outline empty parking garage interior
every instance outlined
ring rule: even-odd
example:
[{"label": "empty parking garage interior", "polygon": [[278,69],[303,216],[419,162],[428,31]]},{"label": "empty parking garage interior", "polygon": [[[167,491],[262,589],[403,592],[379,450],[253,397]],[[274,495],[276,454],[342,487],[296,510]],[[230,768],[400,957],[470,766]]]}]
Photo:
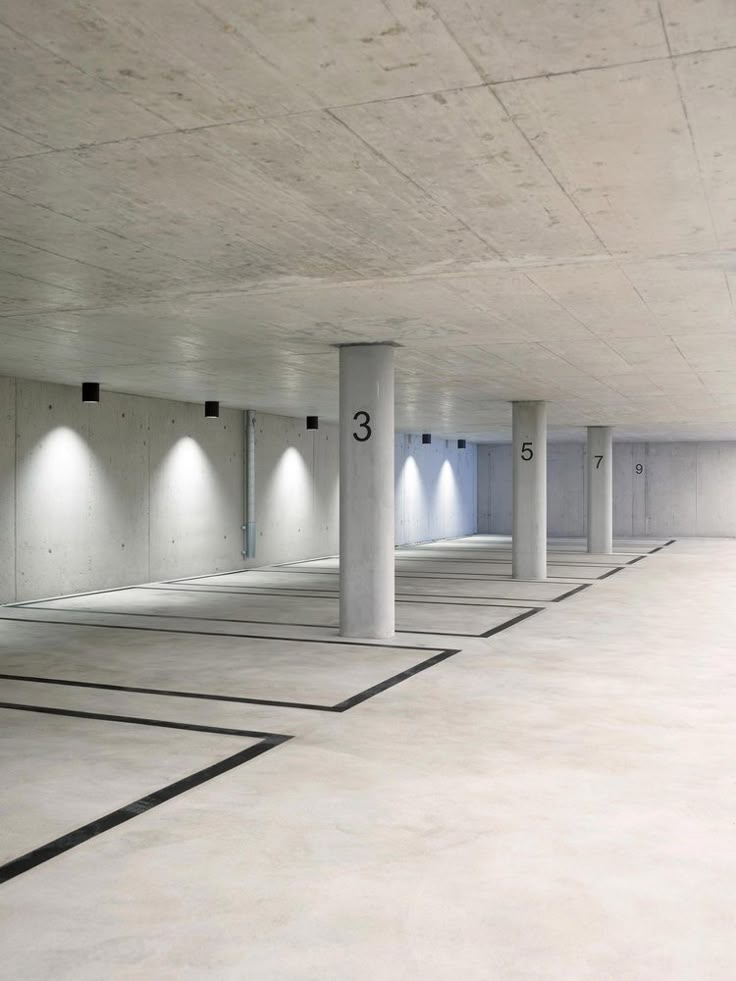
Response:
[{"label": "empty parking garage interior", "polygon": [[732,981],[736,974],[736,690],[736,7],[731,0],[107,0],[4,0],[0,13],[0,971],[10,981]]}]

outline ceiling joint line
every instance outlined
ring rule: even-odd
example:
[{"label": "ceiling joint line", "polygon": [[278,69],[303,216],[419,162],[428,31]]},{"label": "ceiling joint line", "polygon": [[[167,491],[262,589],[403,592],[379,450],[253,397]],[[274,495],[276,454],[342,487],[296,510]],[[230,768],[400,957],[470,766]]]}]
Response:
[{"label": "ceiling joint line", "polygon": [[579,206],[573,196],[568,191],[526,133],[519,125],[514,117],[510,112],[495,88],[491,87],[490,90],[504,113],[534,155],[539,161],[553,180],[561,192],[578,214],[596,240],[607,255],[611,255],[610,250]]},{"label": "ceiling joint line", "polygon": [[687,128],[693,155],[697,166],[699,181],[709,217],[713,239],[718,249],[720,245],[712,209],[703,173],[702,164],[698,150],[680,79],[673,53],[662,6],[661,0],[657,0],[657,7],[661,25],[670,60],[671,69],[677,90],[680,105]]},{"label": "ceiling joint line", "polygon": [[450,209],[439,201],[425,188],[416,180],[402,170],[389,158],[353,129],[346,121],[341,118],[331,109],[325,109],[325,113],[345,129],[377,158],[432,202],[454,221],[475,237],[501,261],[505,263],[507,261],[498,250],[474,229],[463,219],[458,216]]}]

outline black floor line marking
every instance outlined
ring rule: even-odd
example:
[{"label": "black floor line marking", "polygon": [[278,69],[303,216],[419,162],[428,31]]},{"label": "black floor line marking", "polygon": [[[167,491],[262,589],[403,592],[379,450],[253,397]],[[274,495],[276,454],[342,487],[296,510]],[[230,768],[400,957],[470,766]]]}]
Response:
[{"label": "black floor line marking", "polygon": [[584,583],[564,594],[551,601],[552,602],[560,602],[590,587],[591,589],[592,583]]},{"label": "black floor line marking", "polygon": [[[464,556],[443,558],[438,555],[432,555],[427,557],[419,556],[402,556],[402,562],[423,562],[437,564],[444,562],[455,564],[471,564],[512,565],[512,558],[468,558]],[[562,561],[556,558],[550,558],[548,553],[548,566],[564,566],[592,568],[610,568],[614,565],[627,565],[644,557],[642,554],[634,559],[622,563],[610,562]],[[305,571],[319,571],[307,569],[309,559],[299,565],[305,565]],[[589,553],[579,553],[584,556]]]},{"label": "black floor line marking", "polygon": [[[396,557],[421,557],[405,554],[411,552],[423,553],[437,557],[459,555],[487,555],[500,557],[512,554],[514,548],[510,545],[498,546],[477,545],[464,547],[454,547],[441,548],[436,546],[429,545],[421,547],[409,548],[396,548]],[[581,543],[579,547],[571,548],[548,545],[547,553],[554,561],[558,558],[571,561],[575,556],[583,557],[593,554],[599,559],[612,555],[617,556],[629,556],[641,554],[648,554],[655,545],[651,542],[647,547],[636,546],[621,548],[615,545],[612,552],[588,552],[587,543]],[[324,557],[320,559],[304,559],[294,563],[287,563],[293,565],[305,562],[336,558],[338,555]]]},{"label": "black floor line marking", "polygon": [[[253,759],[293,738],[289,735],[270,733],[261,733],[262,738],[255,746],[251,746],[153,792],[22,855],[0,866],[0,883],[6,882],[132,819]],[[128,722],[141,725],[166,725],[158,721],[106,716],[65,710],[53,710],[45,707],[0,703],[0,708],[20,711],[55,714],[78,718]],[[219,730],[209,727],[195,727],[173,724],[174,728],[203,729],[224,734],[227,730]]]},{"label": "black floor line marking", "polygon": [[128,686],[41,677],[0,674],[0,678],[25,682],[105,690],[123,691],[132,693],[149,694],[167,697],[192,698],[210,701],[219,701],[242,704],[249,704],[333,713],[341,713],[394,686],[420,672],[460,652],[460,649],[445,649],[393,676],[340,702],[332,705],[240,696],[229,696],[185,691],[154,689],[135,686]]},{"label": "black floor line marking", "polygon": [[651,550],[649,554],[653,554],[660,551],[669,546],[675,543],[676,541],[674,538],[657,547]]},{"label": "black floor line marking", "polygon": [[125,586],[112,587],[108,589],[98,590],[78,593],[58,595],[51,597],[45,597],[0,605],[11,608],[20,607],[32,602],[38,603],[56,601],[64,599],[82,598],[88,596],[100,595],[113,592],[121,592],[141,588],[138,584]]},{"label": "black floor line marking", "polygon": [[[471,558],[466,551],[458,550],[454,552],[444,550],[423,554],[396,554],[396,561],[413,562],[469,564],[511,564],[513,555],[492,550],[487,554],[482,554],[484,550],[475,549]],[[552,553],[548,551],[547,556],[548,565],[586,565],[594,567],[601,566],[609,567],[614,564],[627,564],[626,562],[616,563],[609,561],[600,561],[607,553],[595,553],[597,557],[596,561],[585,561],[590,553],[586,551],[565,554],[564,558],[560,557],[564,553]],[[247,570],[246,572],[270,570],[284,570],[292,568],[308,567],[316,563],[331,561],[338,561],[338,565],[331,564],[327,569],[331,570],[339,568],[339,556],[332,556],[325,559],[307,559],[292,563],[270,565]],[[639,553],[608,553],[611,557],[635,554],[640,557]],[[579,556],[578,560],[573,558]]]},{"label": "black floor line marking", "polygon": [[422,662],[379,683],[333,706],[332,711],[342,713],[383,692],[453,656],[461,652],[457,649],[449,649],[436,654]]},{"label": "black floor line marking", "polygon": [[[513,545],[491,546],[483,544],[464,546],[442,546],[432,543],[420,546],[397,546],[395,552],[397,557],[421,557],[405,554],[413,552],[439,557],[445,555],[481,555],[485,553],[492,556],[512,555]],[[580,547],[572,548],[561,547],[559,543],[547,546],[547,554],[553,558],[562,557],[566,560],[570,560],[576,556],[584,557],[594,555],[596,561],[607,559],[612,555],[629,556],[644,554],[649,550],[636,547],[618,549],[614,545],[614,550],[610,552],[588,552],[587,542],[581,542]],[[293,565],[311,561],[320,561],[339,558],[337,553],[331,556],[317,557],[284,564]]]},{"label": "black floor line marking", "polygon": [[[556,552],[547,550],[547,566],[569,566],[610,567],[616,565],[626,565],[645,557],[646,553],[590,553],[586,550],[579,552]],[[422,555],[404,555],[397,553],[396,557],[397,561],[413,562],[469,564],[512,564],[512,553],[500,555],[496,550],[490,550],[488,555],[470,558],[467,550],[456,550],[454,554],[448,549],[436,551]],[[306,559],[296,563],[289,563],[290,566],[302,566],[306,567],[315,562],[326,561],[323,559]],[[632,554],[636,557],[625,561],[600,561],[608,556],[612,559],[618,559]],[[596,554],[596,561],[584,561],[589,554]],[[472,555],[480,555],[483,549],[474,549]],[[267,568],[278,569],[284,567],[276,565]],[[335,559],[340,557],[334,556],[328,558]],[[576,561],[575,555],[580,556]]]},{"label": "black floor line marking", "polygon": [[[558,602],[582,588],[593,585],[593,582],[584,582],[578,587],[555,598],[523,597],[470,595],[440,593],[420,594],[421,599],[402,594],[396,594],[396,602],[431,603],[434,597],[443,597],[442,603],[450,599],[461,601],[452,605],[465,605],[463,601],[479,600],[484,602],[470,605],[486,605],[485,600],[495,600],[502,606],[511,603],[528,604]],[[339,590],[322,590],[318,593],[285,588],[280,592],[275,592],[273,587],[255,587],[231,588],[215,586],[192,587],[182,584],[182,588],[171,587],[177,592],[198,592],[228,595],[265,595],[286,597],[293,596],[301,598],[336,598],[339,594]],[[538,580],[536,581],[523,581],[531,583],[550,582],[547,580]],[[551,585],[564,585],[552,582]],[[138,587],[144,589],[150,587]]]},{"label": "black floor line marking", "polygon": [[[255,619],[246,619],[222,617],[200,616],[178,613],[153,613],[149,612],[110,610],[80,607],[58,606],[49,606],[34,602],[27,602],[18,606],[30,610],[43,610],[60,613],[83,613],[102,616],[122,616],[156,618],[161,619],[190,620],[206,622],[233,623],[246,624],[250,623],[262,625],[319,629],[328,630],[335,629],[338,624],[319,624],[299,623],[291,621],[271,621]],[[223,633],[222,636],[241,636],[237,634]]]},{"label": "black floor line marking", "polygon": [[620,567],[613,569],[609,572],[599,577],[600,580],[606,579],[623,570],[626,567]]},{"label": "black floor line marking", "polygon": [[[294,737],[289,735],[103,714],[40,706],[0,702],[0,709],[22,711],[112,722],[178,729],[261,739],[258,743],[160,789],[0,866],[0,883],[8,881],[119,825],[259,756]],[[424,661],[332,706],[322,706],[261,699],[250,699],[192,693],[186,693],[57,679],[1,674],[4,679],[79,687],[242,702],[319,710],[342,713],[413,676],[459,653],[456,648],[440,651]],[[544,607],[534,607],[481,635],[488,638],[540,612]],[[558,602],[592,586],[592,582],[582,584],[551,601]],[[73,594],[78,597],[143,587],[130,586]],[[604,579],[622,570],[622,565],[597,578]],[[676,542],[674,538],[651,551],[649,555]],[[341,643],[362,646],[359,642],[335,641]],[[32,620],[23,622],[54,623],[47,620]],[[171,583],[194,581],[190,580],[170,580]],[[412,599],[404,602],[427,602],[423,600]],[[158,631],[192,633],[192,631]],[[149,630],[153,628],[121,628]],[[397,646],[372,644],[367,646]],[[289,640],[292,638],[263,638]],[[626,565],[640,560],[643,555]],[[198,578],[215,578],[210,575]]]},{"label": "black floor line marking", "polygon": [[[435,653],[425,660],[334,705],[328,705],[251,697],[222,695],[208,693],[148,688],[140,686],[119,685],[58,678],[1,673],[0,679],[33,683],[116,691],[172,697],[251,704],[325,712],[343,712],[352,707],[436,664],[455,654],[460,653],[460,649],[435,649]],[[489,637],[510,628],[540,611],[539,609],[531,609],[491,629],[485,636]],[[399,650],[433,650],[428,648],[395,647]]]},{"label": "black floor line marking", "polygon": [[545,608],[537,607],[529,610],[512,619],[506,623],[490,629],[479,636],[484,638],[488,638],[504,630],[513,625],[531,617],[543,610]]},{"label": "black floor line marking", "polygon": [[[503,602],[485,602],[483,597],[468,596],[467,602],[449,602],[438,598],[441,594],[428,594],[420,598],[410,598],[405,596],[396,599],[396,604],[422,604],[432,606],[474,606],[492,608],[516,608]],[[270,596],[278,597],[293,596],[300,598],[322,598],[328,600],[334,600],[334,596],[313,592],[287,590],[279,592],[277,588],[267,587],[249,587],[248,589],[256,588],[259,592],[250,592],[244,587],[238,590],[237,595]],[[187,589],[178,589],[165,586],[143,585],[131,588],[151,591],[192,592],[212,593],[212,590],[194,587]],[[18,605],[32,608],[35,602],[43,601],[28,601]],[[216,587],[218,592],[224,592],[224,587]],[[510,603],[518,602],[513,598],[509,598]],[[545,602],[543,599],[533,602]],[[480,602],[471,602],[478,599]]]},{"label": "black floor line marking", "polygon": [[139,686],[118,685],[110,683],[89,682],[73,679],[66,679],[38,676],[31,676],[2,673],[0,678],[6,680],[71,687],[109,691],[118,691],[139,694],[147,694],[165,697],[190,698],[209,701],[219,701],[240,704],[252,704],[276,707],[307,709],[317,711],[333,711],[332,707],[316,704],[292,702],[280,700],[238,696],[230,696],[207,693],[150,688]]},{"label": "black floor line marking", "polygon": [[[419,572],[397,572],[394,580],[409,579],[456,581],[490,582],[509,581],[512,577],[500,573],[496,574],[470,573],[449,573],[439,574]],[[288,570],[268,569],[257,570],[262,573],[276,575],[293,575],[328,576],[338,580],[340,575],[339,571],[329,570],[314,570],[293,568]],[[562,575],[548,576],[546,581],[565,580],[573,580],[596,581],[605,577],[603,576],[592,576],[588,577],[581,575],[570,576]],[[623,568],[623,566],[617,566],[610,564],[604,568]],[[526,580],[516,579],[517,582],[532,582],[537,580]],[[186,584],[187,580],[182,580],[179,584]]]},{"label": "black floor line marking", "polygon": [[162,580],[162,582],[172,584],[180,582],[193,581],[206,578],[214,578],[223,576],[240,574],[255,571],[259,571],[261,567],[256,567],[252,568],[247,568],[231,570],[227,572],[216,573],[178,579]]},{"label": "black floor line marking", "polygon": [[275,734],[265,731],[249,730],[171,721],[167,720],[156,720],[143,717],[123,716],[105,713],[100,713],[46,706],[29,705],[11,702],[0,702],[0,709],[27,711],[37,713],[143,726],[181,730],[248,738],[269,738]]},{"label": "black floor line marking", "polygon": [[[596,582],[602,576],[549,576],[545,579],[515,579],[510,575],[485,576],[480,573],[476,575],[462,576],[457,573],[444,576],[436,576],[400,573],[394,577],[395,582],[401,579],[414,579],[445,582],[483,582],[494,583],[515,582],[532,583],[547,582],[554,586],[565,586],[569,581]],[[213,589],[226,589],[231,586],[240,589],[282,589],[291,590],[292,586],[270,583],[248,585],[244,582],[242,586],[237,583],[225,583],[223,587],[216,583],[207,583],[196,579],[200,586],[209,586]],[[338,573],[326,572],[314,572],[293,570],[285,575],[292,576],[295,582],[301,576],[322,576],[339,581],[340,577]],[[340,592],[331,586],[306,586],[295,586],[303,592]],[[186,586],[195,580],[182,579],[179,583],[166,583],[171,587]],[[626,566],[609,566],[609,568],[622,569]]]},{"label": "black floor line marking", "polygon": [[[53,612],[83,613],[100,616],[121,616],[179,620],[180,619],[209,622],[232,623],[255,623],[268,626],[307,628],[318,630],[332,630],[339,629],[339,624],[310,624],[280,621],[246,620],[231,618],[198,616],[175,613],[167,614],[144,612],[119,611],[103,610],[90,608],[45,606],[37,603],[24,603],[21,608],[31,610],[44,610]],[[488,632],[470,633],[446,630],[432,630],[397,628],[396,633],[413,635],[442,636],[476,638],[489,636]],[[246,635],[225,632],[220,636],[231,637],[241,637]],[[539,612],[543,607],[533,608],[532,612]],[[322,638],[316,637],[309,639],[318,641]],[[478,604],[480,609],[484,609],[483,605]],[[184,631],[188,633],[197,633],[194,631]],[[17,619],[23,621],[21,617],[9,619]],[[447,605],[463,605],[461,604],[443,604]],[[298,638],[303,641],[308,638]],[[506,607],[507,610],[515,607]],[[112,624],[104,626],[116,626]]]},{"label": "black floor line marking", "polygon": [[290,637],[244,633],[227,633],[211,631],[186,630],[174,628],[123,625],[104,623],[94,623],[65,620],[61,621],[57,620],[21,617],[12,617],[0,616],[0,620],[14,622],[85,627],[97,629],[131,630],[136,631],[218,637],[237,639],[254,639],[283,642],[330,644],[342,646],[354,646],[384,648],[399,650],[426,650],[432,648],[416,647],[409,645],[386,644],[368,640],[364,641],[320,638]]},{"label": "black floor line marking", "polygon": [[[421,556],[406,555],[407,552],[420,552],[432,557],[478,555],[486,554],[493,556],[512,555],[512,545],[493,546],[478,544],[465,547],[460,546],[442,547],[430,543],[420,546],[396,546],[396,558],[420,558]],[[655,546],[651,541],[646,547],[636,545],[626,548],[615,546],[611,553],[598,552],[589,554],[586,542],[581,542],[580,547],[570,548],[561,547],[559,543],[547,546],[547,554],[552,557],[550,561],[556,561],[557,557],[571,558],[593,554],[599,557],[649,554]],[[321,561],[338,558],[338,554],[301,560],[281,565],[298,565],[312,561]],[[666,543],[661,543],[655,547],[663,547]],[[255,571],[255,568],[242,571]]]},{"label": "black floor line marking", "polygon": [[[303,559],[280,563],[274,563],[272,567],[280,568],[295,565],[299,565],[305,562],[314,561],[323,561],[339,557],[334,553],[329,555],[313,556],[307,559]],[[243,571],[255,571],[255,569],[249,569]],[[396,546],[394,551],[397,551],[400,546]]]}]

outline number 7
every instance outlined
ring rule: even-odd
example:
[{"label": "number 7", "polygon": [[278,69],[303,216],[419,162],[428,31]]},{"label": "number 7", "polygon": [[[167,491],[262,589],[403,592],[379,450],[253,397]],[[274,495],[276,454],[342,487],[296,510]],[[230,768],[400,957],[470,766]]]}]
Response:
[{"label": "number 7", "polygon": [[603,459],[603,455],[596,455],[596,457],[595,457],[597,461],[596,465],[596,469],[599,469],[602,461]]}]

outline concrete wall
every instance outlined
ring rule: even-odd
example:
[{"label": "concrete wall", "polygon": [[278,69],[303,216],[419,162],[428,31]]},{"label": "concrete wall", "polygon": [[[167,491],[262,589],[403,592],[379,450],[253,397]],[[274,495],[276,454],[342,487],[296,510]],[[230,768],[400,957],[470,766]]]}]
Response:
[{"label": "concrete wall", "polygon": [[[549,443],[547,449],[548,496],[548,532],[549,536],[572,537],[584,534],[586,502],[583,447],[577,444]],[[512,530],[512,448],[510,444],[478,446],[478,530],[482,532],[510,535]]]},{"label": "concrete wall", "polygon": [[244,568],[334,554],[339,550],[339,442],[337,425],[321,422],[318,431],[306,431],[303,419],[256,413],[256,557],[241,564]]},{"label": "concrete wall", "polygon": [[429,445],[422,444],[420,435],[399,434],[396,438],[395,451],[396,503],[396,543],[403,544],[460,536],[475,533],[477,521],[477,453],[475,444],[469,444],[465,450],[458,450],[456,441],[436,439]]},{"label": "concrete wall", "polygon": [[[245,565],[250,567],[337,553],[339,546],[339,443],[337,425],[320,422],[320,430],[306,432],[303,420],[258,413],[256,417],[256,521],[257,555]],[[471,444],[464,450],[457,450],[455,441],[435,440],[431,445],[422,445],[420,435],[397,434],[395,442],[396,543],[401,544],[463,535],[475,532],[477,505],[476,448]]]},{"label": "concrete wall", "polygon": [[202,406],[103,392],[100,405],[82,405],[78,388],[22,380],[0,379],[0,598],[5,602],[235,568],[240,564],[242,509],[242,413],[223,410],[220,420],[204,420]]},{"label": "concrete wall", "polygon": [[[303,420],[262,414],[256,416],[256,557],[246,564],[243,559],[243,413],[223,409],[219,420],[205,420],[201,405],[103,392],[100,405],[82,405],[79,388],[0,377],[0,603],[303,559],[338,552],[338,427],[322,423],[318,432],[306,432]],[[460,451],[442,439],[423,447],[419,437],[396,436],[396,541],[408,542],[466,534],[475,530],[476,490],[475,447]]]},{"label": "concrete wall", "polygon": [[[613,464],[614,535],[622,536],[736,536],[736,442],[673,442],[669,443],[614,443]],[[550,536],[583,536],[586,530],[585,445],[569,443],[548,445],[548,519]],[[478,495],[479,531],[509,535],[511,528],[511,446],[506,444],[480,446],[478,452]]]}]

